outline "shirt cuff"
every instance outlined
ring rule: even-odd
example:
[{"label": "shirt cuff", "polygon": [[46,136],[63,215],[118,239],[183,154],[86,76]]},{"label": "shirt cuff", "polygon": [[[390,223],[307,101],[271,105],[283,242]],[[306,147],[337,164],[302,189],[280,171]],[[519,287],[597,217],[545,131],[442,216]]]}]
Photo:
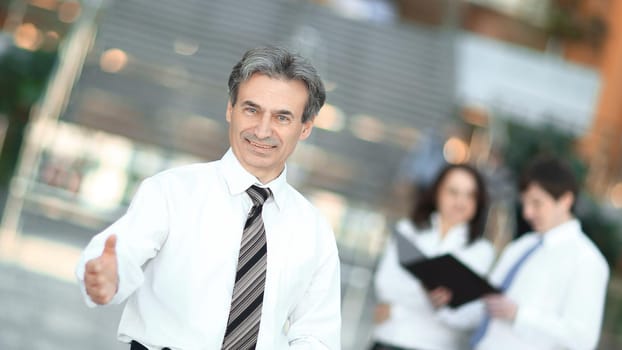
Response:
[{"label": "shirt cuff", "polygon": [[533,325],[536,324],[539,317],[538,311],[525,307],[518,306],[518,309],[513,323],[513,327],[516,332],[524,335],[528,337],[532,333]]},{"label": "shirt cuff", "polygon": [[128,261],[128,258],[126,258],[117,251],[118,267],[118,291],[108,304],[112,305],[116,304],[120,304],[126,300],[133,292],[141,286],[144,281],[144,274],[141,268],[137,265]]}]

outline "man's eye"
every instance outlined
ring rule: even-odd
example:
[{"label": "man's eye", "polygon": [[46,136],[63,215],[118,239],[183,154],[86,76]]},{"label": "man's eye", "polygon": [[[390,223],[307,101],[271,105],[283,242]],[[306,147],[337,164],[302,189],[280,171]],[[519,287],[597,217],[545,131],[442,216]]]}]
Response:
[{"label": "man's eye", "polygon": [[279,122],[283,122],[283,123],[287,122],[291,121],[290,120],[289,116],[283,115],[278,115],[277,118],[279,121]]}]

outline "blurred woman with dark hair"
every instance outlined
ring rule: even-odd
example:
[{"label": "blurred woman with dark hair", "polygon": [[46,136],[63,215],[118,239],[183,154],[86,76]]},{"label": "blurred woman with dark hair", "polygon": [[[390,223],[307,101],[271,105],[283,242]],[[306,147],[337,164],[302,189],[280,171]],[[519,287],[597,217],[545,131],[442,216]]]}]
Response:
[{"label": "blurred woman with dark hair", "polygon": [[[453,164],[443,168],[430,188],[417,200],[410,217],[402,219],[396,224],[394,234],[399,235],[411,242],[428,258],[448,253],[453,255],[472,270],[482,275],[487,273],[494,259],[494,248],[483,236],[487,213],[488,198],[484,182],[479,172],[469,165]],[[395,239],[391,237],[380,260],[375,277],[375,289],[379,303],[376,307],[374,318],[375,324],[373,350],[446,350],[466,348],[468,343],[468,334],[458,327],[461,307],[454,309],[447,307],[452,295],[448,289],[441,287],[428,291],[418,279],[401,266]]]}]

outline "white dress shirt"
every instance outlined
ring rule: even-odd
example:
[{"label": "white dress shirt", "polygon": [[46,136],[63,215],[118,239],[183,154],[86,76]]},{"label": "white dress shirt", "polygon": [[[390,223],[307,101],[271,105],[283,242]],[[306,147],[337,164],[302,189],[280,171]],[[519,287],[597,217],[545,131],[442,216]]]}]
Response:
[{"label": "white dress shirt", "polygon": [[[433,350],[449,350],[463,348],[468,340],[467,333],[452,326],[451,321],[456,313],[460,313],[461,307],[454,309],[447,307],[438,310],[430,303],[426,290],[418,280],[400,265],[394,240],[390,238],[375,275],[375,286],[378,302],[390,304],[390,318],[376,326],[374,332],[375,340],[392,345],[407,348]],[[437,215],[433,215],[431,228],[419,231],[408,219],[400,220],[396,226],[397,232],[413,242],[426,256],[431,257],[450,253],[477,273],[485,276],[494,260],[494,249],[488,241],[480,239],[468,245],[468,225],[459,225],[449,230],[444,238],[440,235]]]},{"label": "white dress shirt", "polygon": [[143,181],[126,214],[108,228],[94,237],[84,251],[76,270],[87,305],[95,305],[86,294],[83,279],[86,261],[101,254],[105,240],[111,233],[118,236],[116,248],[119,266],[119,288],[111,303],[120,303],[127,299],[118,330],[118,339],[125,342],[136,340],[152,350],[168,347],[175,350],[215,350],[221,348],[229,312],[243,226],[253,202],[244,191],[253,184],[270,188],[273,194],[262,207],[267,243],[267,274],[257,349],[340,349],[340,279],[338,255],[333,232],[328,223],[310,203],[286,182],[286,171],[270,183],[263,185],[242,167],[230,149],[220,161],[186,166],[165,171]]},{"label": "white dress shirt", "polygon": [[[594,244],[583,234],[579,222],[573,219],[543,234],[543,245],[534,251],[520,267],[505,294],[518,305],[518,311],[514,323],[504,320],[492,319],[484,336],[475,349],[481,350],[525,350],[549,350],[566,349],[587,350],[596,348],[599,337],[609,273],[609,268],[604,258]],[[500,285],[509,270],[524,253],[537,242],[540,234],[532,233],[523,236],[506,248],[491,274],[491,282],[496,285]]]}]

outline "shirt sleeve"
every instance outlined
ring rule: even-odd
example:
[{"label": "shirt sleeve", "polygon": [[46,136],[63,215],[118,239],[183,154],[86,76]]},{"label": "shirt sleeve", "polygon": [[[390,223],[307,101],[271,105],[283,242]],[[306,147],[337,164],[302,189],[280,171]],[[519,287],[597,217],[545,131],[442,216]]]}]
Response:
[{"label": "shirt sleeve", "polygon": [[602,320],[607,284],[609,276],[609,269],[604,260],[590,257],[579,262],[573,278],[567,289],[567,293],[559,313],[555,314],[534,308],[519,305],[514,325],[515,330],[527,337],[536,336],[549,338],[553,342],[567,349],[595,349],[598,342]]},{"label": "shirt sleeve", "polygon": [[85,265],[88,261],[101,255],[106,239],[113,234],[117,235],[116,251],[117,255],[119,284],[117,292],[109,304],[118,304],[122,302],[130,295],[143,283],[144,277],[142,267],[145,262],[156,255],[166,239],[168,232],[168,216],[167,203],[158,184],[155,179],[150,178],[143,181],[133,199],[126,213],[119,219],[103,231],[94,236],[82,253],[77,265],[75,273],[86,304],[90,307],[97,306],[86,293],[84,282]]},{"label": "shirt sleeve", "polygon": [[374,276],[374,285],[376,296],[379,302],[391,302],[390,292],[387,281],[389,279],[390,281],[390,274],[392,269],[391,262],[398,259],[393,238],[389,236],[386,241],[383,253],[380,256]]},{"label": "shirt sleeve", "polygon": [[484,304],[482,300],[478,299],[463,305],[455,309],[447,307],[440,308],[437,315],[442,322],[453,328],[466,331],[475,329],[482,321],[486,312]]},{"label": "shirt sleeve", "polygon": [[325,222],[324,226],[331,239],[324,241],[326,248],[321,249],[323,254],[317,267],[313,274],[312,281],[304,296],[290,315],[290,326],[288,334],[290,349],[304,350],[337,350],[341,348],[340,342],[341,322],[340,291],[340,268],[338,254],[333,232]]}]

